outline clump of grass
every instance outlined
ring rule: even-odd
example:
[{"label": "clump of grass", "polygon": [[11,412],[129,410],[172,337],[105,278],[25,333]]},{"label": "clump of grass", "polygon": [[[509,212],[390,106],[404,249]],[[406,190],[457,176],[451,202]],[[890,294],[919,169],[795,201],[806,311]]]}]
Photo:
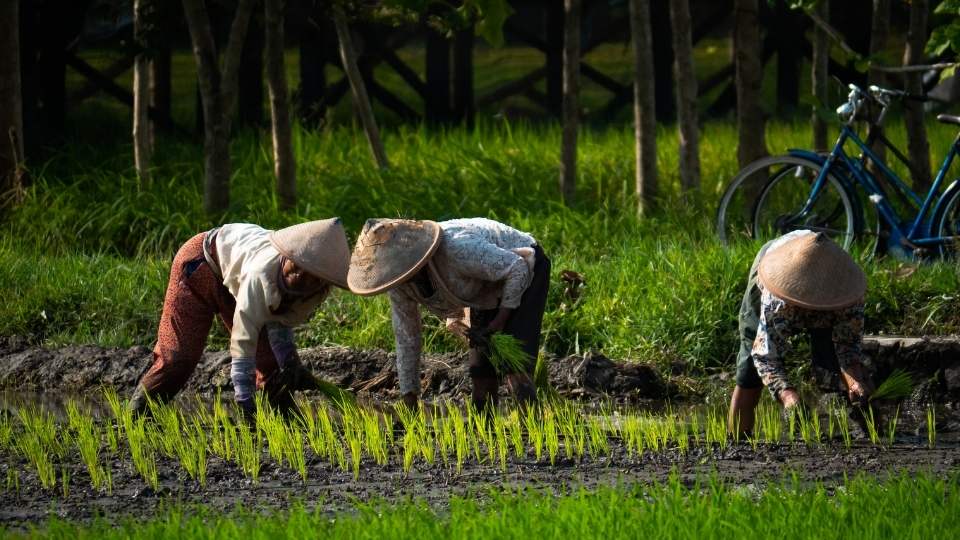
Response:
[{"label": "clump of grass", "polygon": [[900,369],[896,369],[880,384],[870,397],[870,401],[885,399],[899,399],[907,397],[912,393],[914,385],[910,374]]},{"label": "clump of grass", "polygon": [[490,344],[490,360],[497,372],[502,374],[509,373],[522,373],[526,372],[531,358],[523,349],[523,345],[521,341],[515,337],[501,332],[497,332],[490,336],[489,340]]},{"label": "clump of grass", "polygon": [[932,449],[936,444],[936,413],[934,405],[932,404],[928,406],[926,413],[926,421],[927,433],[928,447]]}]

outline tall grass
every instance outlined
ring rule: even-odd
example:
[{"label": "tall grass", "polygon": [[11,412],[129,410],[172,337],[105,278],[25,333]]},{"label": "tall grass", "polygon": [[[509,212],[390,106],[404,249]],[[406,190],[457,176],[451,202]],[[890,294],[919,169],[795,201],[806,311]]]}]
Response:
[{"label": "tall grass", "polygon": [[[201,209],[201,150],[189,143],[162,141],[156,153],[155,184],[145,190],[138,189],[128,149],[74,142],[32,172],[36,182],[28,191],[25,202],[0,224],[0,293],[17,301],[0,303],[0,335],[21,334],[46,343],[82,342],[112,345],[152,344],[172,256],[181,243],[194,234],[221,222],[248,221],[276,228],[308,219],[339,215],[353,234],[369,216],[399,216],[436,219],[487,215],[533,233],[552,259],[555,271],[573,269],[584,275],[587,283],[578,301],[563,296],[560,284],[552,286],[544,326],[544,348],[558,355],[594,347],[614,356],[668,363],[680,360],[701,367],[729,366],[736,349],[736,312],[756,245],[723,250],[712,234],[713,207],[725,183],[735,172],[735,129],[725,122],[706,123],[701,146],[704,184],[699,195],[680,201],[677,196],[675,133],[663,128],[658,162],[663,175],[663,201],[659,213],[642,221],[635,216],[632,189],[632,131],[624,127],[583,133],[577,199],[570,208],[561,204],[556,191],[558,129],[552,126],[482,122],[475,131],[401,128],[386,134],[394,168],[380,172],[370,163],[361,133],[347,127],[321,132],[296,132],[300,203],[293,212],[280,212],[270,187],[272,171],[265,142],[244,134],[234,140],[233,204],[225,216],[206,216]],[[947,333],[960,331],[960,279],[954,263],[926,264],[911,274],[894,261],[866,262],[870,285],[867,301],[867,331],[894,333]],[[300,343],[392,348],[393,341],[386,298],[362,299],[338,291],[301,334]],[[769,126],[770,149],[806,145],[809,137],[806,123],[778,122]],[[436,325],[427,325],[426,350],[447,351],[459,345]],[[930,124],[934,153],[946,147],[953,130]]]}]

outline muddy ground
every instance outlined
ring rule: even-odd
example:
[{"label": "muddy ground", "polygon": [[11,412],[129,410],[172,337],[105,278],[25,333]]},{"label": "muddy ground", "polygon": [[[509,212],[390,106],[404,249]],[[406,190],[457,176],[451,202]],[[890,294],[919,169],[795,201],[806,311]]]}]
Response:
[{"label": "muddy ground", "polygon": [[[122,393],[130,392],[152,361],[151,350],[141,346],[126,349],[91,346],[72,346],[49,348],[33,346],[24,338],[0,336],[0,389],[41,392],[57,391],[79,395],[109,384]],[[615,361],[593,351],[580,355],[547,358],[551,385],[566,397],[589,401],[604,399],[629,403],[696,398],[717,385],[729,389],[733,369],[704,373],[679,362],[665,371],[639,361]],[[927,394],[926,399],[936,401],[960,401],[960,337],[916,338],[873,336],[863,340],[867,361],[879,381],[896,368],[908,370]],[[382,350],[358,350],[341,347],[319,347],[300,350],[303,362],[320,377],[378,400],[391,400],[397,397],[393,354]],[[422,363],[424,396],[426,400],[461,399],[470,391],[464,352],[425,356]],[[221,351],[206,352],[185,390],[189,393],[213,394],[219,391],[230,394],[229,355]]]},{"label": "muddy ground", "polygon": [[553,467],[546,460],[536,461],[532,455],[522,460],[512,460],[506,471],[471,460],[460,473],[438,461],[433,467],[418,463],[408,474],[394,464],[383,467],[365,462],[356,481],[351,473],[316,460],[310,463],[306,483],[293,471],[266,461],[258,484],[252,484],[234,464],[210,457],[207,485],[201,488],[185,474],[177,463],[163,458],[158,465],[161,487],[156,491],[148,488],[128,463],[112,465],[113,494],[92,490],[85,468],[78,462],[66,466],[70,475],[69,492],[65,496],[59,483],[52,491],[43,490],[25,462],[13,463],[8,455],[4,467],[20,468],[20,490],[9,488],[0,492],[0,525],[19,527],[53,516],[73,520],[85,520],[101,515],[111,519],[152,516],[172,504],[203,504],[226,512],[239,504],[256,509],[285,508],[296,501],[329,513],[352,508],[357,501],[414,497],[442,510],[451,494],[483,498],[489,489],[528,487],[556,491],[603,485],[628,485],[665,480],[674,470],[688,484],[715,472],[722,480],[741,486],[762,487],[768,482],[778,483],[794,472],[800,480],[834,485],[860,473],[881,477],[892,474],[924,472],[942,477],[956,470],[960,462],[960,449],[955,444],[931,449],[904,441],[888,448],[864,446],[847,449],[837,446],[814,448],[786,445],[762,447],[755,453],[748,444],[735,444],[723,449],[698,448],[684,455],[674,450],[629,457],[622,446],[614,440],[609,456],[578,461],[560,459]]}]

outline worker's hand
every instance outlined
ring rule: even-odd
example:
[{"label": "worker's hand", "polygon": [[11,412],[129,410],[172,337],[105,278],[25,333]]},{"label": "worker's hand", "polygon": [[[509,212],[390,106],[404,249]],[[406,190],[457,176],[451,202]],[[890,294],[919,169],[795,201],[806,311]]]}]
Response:
[{"label": "worker's hand", "polygon": [[264,382],[263,389],[271,398],[280,399],[293,393],[293,392],[302,388],[304,384],[311,376],[301,364],[298,353],[294,352],[285,359],[283,367],[277,370]]},{"label": "worker's hand", "polygon": [[503,330],[513,310],[508,308],[501,307],[495,317],[487,326],[490,334],[501,331]]},{"label": "worker's hand", "polygon": [[787,410],[791,410],[800,405],[800,397],[797,391],[792,388],[783,389],[779,394],[779,398],[783,406]]},{"label": "worker's hand", "polygon": [[865,406],[868,402],[869,398],[873,391],[872,385],[870,384],[869,379],[866,375],[862,365],[854,365],[845,370],[841,370],[842,377],[847,388],[848,394],[851,404],[858,406]]},{"label": "worker's hand", "polygon": [[471,327],[467,332],[468,345],[472,348],[484,348],[489,346],[489,339],[493,332],[487,327]]}]

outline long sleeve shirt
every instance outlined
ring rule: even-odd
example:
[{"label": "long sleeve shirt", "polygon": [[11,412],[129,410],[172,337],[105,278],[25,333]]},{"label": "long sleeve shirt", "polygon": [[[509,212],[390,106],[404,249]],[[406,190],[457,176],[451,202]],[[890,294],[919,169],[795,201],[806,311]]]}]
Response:
[{"label": "long sleeve shirt", "polygon": [[843,371],[860,364],[862,359],[862,338],[864,326],[864,306],[862,302],[845,309],[830,311],[816,311],[791,305],[769,292],[758,283],[761,293],[760,319],[751,354],[755,367],[764,384],[777,400],[781,391],[793,387],[789,380],[783,359],[791,350],[789,338],[806,329],[821,328],[830,328],[839,366]]},{"label": "long sleeve shirt", "polygon": [[[223,283],[236,300],[230,343],[231,358],[255,358],[261,330],[268,325],[292,328],[306,322],[322,302],[326,295],[322,293],[293,301],[280,313],[275,312],[281,305],[282,295],[279,283],[282,267],[282,256],[269,241],[269,231],[253,224],[228,224],[219,228],[215,240],[220,273],[223,279]],[[292,333],[274,333],[280,339],[292,341]]]},{"label": "long sleeve shirt", "polygon": [[414,282],[408,281],[388,292],[395,336],[399,385],[401,393],[419,392],[419,363],[421,354],[422,324],[420,305],[442,318],[461,318],[465,308],[477,309],[516,308],[533,275],[530,254],[536,241],[532,236],[495,221],[483,218],[472,218],[440,222],[441,234],[440,244],[427,264],[429,277],[433,290],[426,295]]}]

